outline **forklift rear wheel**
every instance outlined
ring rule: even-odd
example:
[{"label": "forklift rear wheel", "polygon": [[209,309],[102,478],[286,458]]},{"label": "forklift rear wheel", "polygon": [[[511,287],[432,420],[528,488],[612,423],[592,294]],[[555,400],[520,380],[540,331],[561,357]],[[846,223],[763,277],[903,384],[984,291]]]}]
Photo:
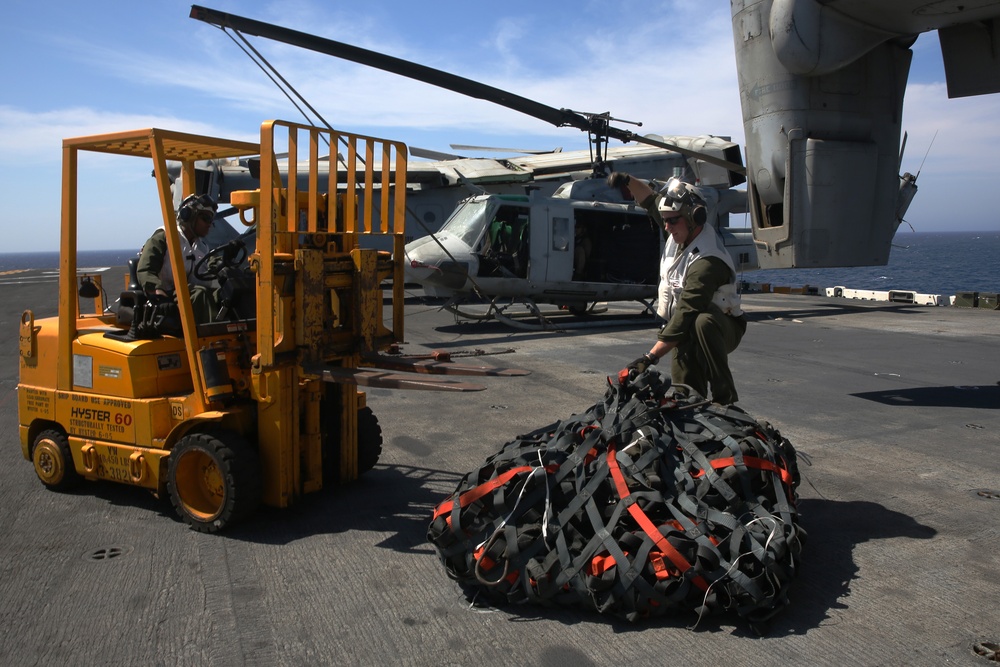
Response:
[{"label": "forklift rear wheel", "polygon": [[79,483],[82,478],[75,469],[71,452],[66,436],[59,431],[52,429],[41,431],[34,441],[32,451],[32,460],[36,474],[42,483],[48,488],[54,490],[67,490]]},{"label": "forklift rear wheel", "polygon": [[198,532],[215,533],[251,513],[260,503],[262,484],[258,453],[238,435],[231,432],[191,433],[179,441],[170,456],[167,485],[172,504],[180,517]]},{"label": "forklift rear wheel", "polygon": [[362,474],[373,468],[379,460],[382,449],[383,438],[381,428],[371,408],[365,406],[358,411],[358,475]]}]

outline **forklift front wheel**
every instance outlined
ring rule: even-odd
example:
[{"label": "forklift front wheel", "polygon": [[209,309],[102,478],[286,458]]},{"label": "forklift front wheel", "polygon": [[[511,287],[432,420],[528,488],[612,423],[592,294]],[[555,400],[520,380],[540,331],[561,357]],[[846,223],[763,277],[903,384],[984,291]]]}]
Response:
[{"label": "forklift front wheel", "polygon": [[40,480],[47,488],[60,491],[69,489],[76,485],[82,478],[75,469],[71,452],[66,436],[58,430],[48,429],[41,432],[34,440],[32,451],[32,460],[36,474]]},{"label": "forklift front wheel", "polygon": [[262,487],[258,453],[235,433],[191,433],[180,440],[170,455],[167,485],[172,504],[180,517],[198,532],[214,533],[223,529],[231,523],[249,514],[259,505]]}]

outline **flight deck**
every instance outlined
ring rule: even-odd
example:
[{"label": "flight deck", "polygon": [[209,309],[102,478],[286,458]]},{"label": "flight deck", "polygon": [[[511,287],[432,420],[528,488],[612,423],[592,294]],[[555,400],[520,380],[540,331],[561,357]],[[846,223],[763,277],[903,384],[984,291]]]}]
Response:
[{"label": "flight deck", "polygon": [[[477,377],[487,391],[463,393],[369,389],[368,402],[380,420],[385,443],[379,464],[357,481],[312,495],[288,510],[265,509],[220,535],[200,534],[175,517],[168,503],[138,488],[91,482],[68,494],[46,491],[21,453],[17,435],[18,320],[25,307],[44,317],[56,313],[55,285],[29,271],[7,284],[0,315],[7,342],[0,350],[0,523],[3,535],[1,662],[6,665],[168,664],[173,665],[663,665],[995,665],[984,654],[1000,640],[1000,362],[1000,312],[783,294],[743,295],[751,325],[731,363],[744,410],[778,428],[800,454],[799,511],[808,536],[789,603],[760,638],[737,617],[682,615],[632,623],[571,609],[524,606],[493,608],[469,601],[449,578],[425,536],[432,510],[467,473],[517,435],[585,410],[603,397],[608,377],[649,348],[656,332],[652,319],[591,329],[522,332],[497,323],[463,323],[417,291],[406,291],[404,355],[446,351],[454,360],[527,369],[529,377]],[[620,301],[608,305],[609,314],[635,315],[638,306]]]}]

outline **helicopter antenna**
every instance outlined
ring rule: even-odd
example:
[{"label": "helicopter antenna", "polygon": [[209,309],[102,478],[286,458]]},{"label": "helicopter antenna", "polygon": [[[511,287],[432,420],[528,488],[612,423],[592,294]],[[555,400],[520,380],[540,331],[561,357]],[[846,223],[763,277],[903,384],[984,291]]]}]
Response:
[{"label": "helicopter antenna", "polygon": [[897,171],[902,171],[902,162],[905,149],[907,141],[908,133],[904,132],[900,150],[898,162]]},{"label": "helicopter antenna", "polygon": [[923,159],[917,172],[916,177],[918,177],[928,156],[935,139],[938,133],[937,129],[930,143]]}]

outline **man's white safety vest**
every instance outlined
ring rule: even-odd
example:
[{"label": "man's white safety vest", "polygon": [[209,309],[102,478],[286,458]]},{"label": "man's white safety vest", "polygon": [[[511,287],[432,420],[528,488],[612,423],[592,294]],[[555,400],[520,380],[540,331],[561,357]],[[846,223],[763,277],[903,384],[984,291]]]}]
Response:
[{"label": "man's white safety vest", "polygon": [[656,313],[662,318],[668,321],[673,314],[682,293],[688,269],[693,262],[703,257],[716,257],[723,260],[730,270],[730,281],[716,290],[712,300],[724,313],[737,317],[743,314],[740,305],[740,297],[736,290],[736,272],[731,256],[722,243],[721,237],[712,225],[705,223],[699,235],[681,251],[668,233],[660,266],[659,298]]},{"label": "man's white safety vest", "polygon": [[[194,274],[193,267],[207,254],[210,249],[204,238],[196,238],[193,242],[189,242],[182,229],[178,224],[178,231],[180,239],[181,251],[189,285],[203,285],[210,288],[215,285],[215,281],[206,281],[198,279]],[[171,264],[169,258],[169,244],[168,250],[164,257],[164,261],[160,276],[164,290],[169,293],[175,291],[175,286]],[[208,269],[204,267],[203,271]]]}]

